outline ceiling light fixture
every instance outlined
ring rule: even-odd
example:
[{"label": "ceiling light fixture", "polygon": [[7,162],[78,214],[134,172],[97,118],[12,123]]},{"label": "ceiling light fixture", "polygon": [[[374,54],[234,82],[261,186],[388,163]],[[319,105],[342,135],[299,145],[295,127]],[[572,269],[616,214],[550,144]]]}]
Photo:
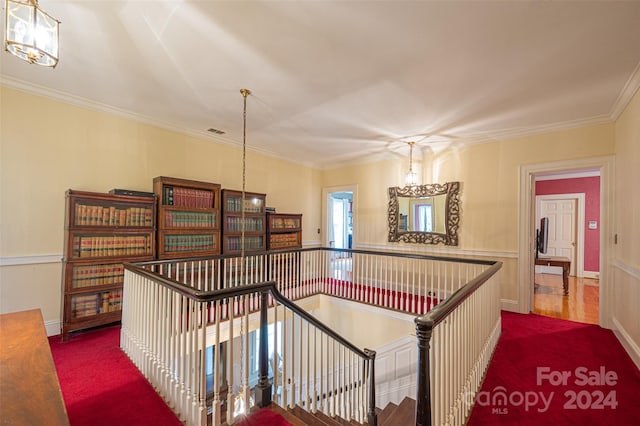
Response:
[{"label": "ceiling light fixture", "polygon": [[[249,368],[247,355],[245,359],[245,345],[248,350],[248,322],[246,331],[243,325],[248,318],[246,316],[240,320],[240,356],[241,360],[240,367],[240,389],[234,400],[234,417],[248,413],[250,409],[254,404],[254,400],[251,394],[248,379],[248,374]],[[241,208],[240,269],[240,275],[242,282],[241,286],[246,284],[245,264],[246,260],[245,255],[245,208],[246,178],[246,122],[247,98],[252,92],[247,89],[243,88],[239,90],[243,98],[243,128],[242,151],[242,181]],[[248,311],[247,296],[242,296],[245,306],[245,312]]]},{"label": "ceiling light fixture", "polygon": [[412,186],[417,184],[417,174],[414,172],[413,167],[413,148],[415,144],[414,140],[406,143],[410,146],[409,169],[409,170],[406,176],[406,177],[405,181],[406,185]]},{"label": "ceiling light fixture", "polygon": [[30,63],[53,67],[58,64],[59,30],[59,21],[40,9],[37,0],[6,0],[5,7],[5,49],[14,55]]}]

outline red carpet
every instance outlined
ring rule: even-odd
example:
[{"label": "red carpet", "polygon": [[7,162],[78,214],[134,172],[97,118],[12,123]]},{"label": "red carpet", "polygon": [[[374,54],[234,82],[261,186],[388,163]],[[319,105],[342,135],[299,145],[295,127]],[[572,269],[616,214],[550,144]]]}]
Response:
[{"label": "red carpet", "polygon": [[608,425],[624,426],[640,424],[640,373],[611,331],[592,325],[554,319],[536,315],[525,315],[502,312],[503,332],[470,419],[468,425]]},{"label": "red carpet", "polygon": [[111,426],[144,425],[182,425],[178,419],[119,347],[120,325],[75,335],[66,343],[60,343],[60,336],[49,337],[52,353],[71,425]]},{"label": "red carpet", "polygon": [[[149,425],[170,426],[182,424],[119,347],[120,337],[120,325],[74,335],[67,343],[60,343],[60,336],[51,336],[49,340],[53,357],[70,421],[72,426],[88,425],[95,426],[142,426]],[[260,425],[283,426],[292,426],[282,416],[264,408],[235,424],[242,426],[256,426]]]}]

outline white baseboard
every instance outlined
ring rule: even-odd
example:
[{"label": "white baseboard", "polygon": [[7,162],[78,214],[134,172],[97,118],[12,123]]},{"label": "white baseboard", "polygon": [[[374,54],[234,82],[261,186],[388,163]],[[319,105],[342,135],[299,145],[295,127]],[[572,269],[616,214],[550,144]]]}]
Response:
[{"label": "white baseboard", "polygon": [[501,309],[506,311],[520,313],[520,311],[519,304],[517,300],[506,299],[502,299],[500,300],[501,304]]},{"label": "white baseboard", "polygon": [[61,321],[57,320],[53,320],[55,321],[45,321],[44,324],[47,336],[53,336],[61,334],[61,325],[62,327]]},{"label": "white baseboard", "polygon": [[614,332],[616,336],[623,346],[633,361],[638,369],[640,369],[640,346],[635,342],[633,340],[630,335],[626,332],[625,328],[621,325],[615,317],[613,316],[612,321],[614,325]]},{"label": "white baseboard", "polygon": [[599,279],[600,274],[598,273],[600,272],[591,271],[587,271],[585,270],[583,274],[583,277],[586,278]]}]

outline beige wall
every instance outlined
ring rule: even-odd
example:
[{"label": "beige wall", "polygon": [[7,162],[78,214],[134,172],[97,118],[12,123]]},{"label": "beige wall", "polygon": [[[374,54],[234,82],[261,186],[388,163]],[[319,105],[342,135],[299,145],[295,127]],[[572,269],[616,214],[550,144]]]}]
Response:
[{"label": "beige wall", "polygon": [[[500,276],[503,299],[508,301],[517,298],[519,169],[522,165],[616,154],[615,222],[620,241],[614,248],[614,300],[616,320],[636,348],[640,345],[639,317],[633,308],[639,301],[640,218],[635,212],[640,211],[640,196],[633,186],[640,182],[640,94],[636,96],[616,123],[592,126],[503,141],[471,145],[436,153],[424,152],[416,158],[423,183],[459,180],[462,184],[462,216],[459,247],[449,248],[387,243],[387,187],[402,185],[407,166],[407,158],[320,171],[248,151],[247,190],[267,193],[268,204],[283,212],[302,212],[304,225],[303,242],[317,245],[321,240],[315,229],[322,228],[321,209],[322,187],[357,185],[358,196],[355,214],[355,247],[394,249],[488,257],[506,262]],[[238,189],[241,184],[239,147],[183,135],[137,122],[5,88],[0,89],[0,259],[5,266],[0,266],[0,313],[41,307],[46,323],[60,320],[60,262],[48,260],[37,264],[38,255],[62,256],[64,212],[64,191],[69,188],[103,192],[115,187],[151,191],[153,176],[165,175],[220,183],[224,187]],[[14,259],[26,260],[24,265],[15,264]]]},{"label": "beige wall", "polygon": [[[0,267],[0,313],[32,308],[41,308],[46,323],[60,321],[61,267],[59,263],[32,264],[43,255],[53,255],[53,259],[61,259],[63,250],[65,190],[70,189],[104,192],[117,188],[152,191],[152,177],[163,175],[220,183],[224,188],[241,189],[241,147],[187,136],[134,121],[2,87],[0,93],[1,142],[0,159],[0,258],[4,266]],[[320,211],[321,175],[319,171],[289,162],[258,154],[248,149],[246,190],[267,193],[267,205],[276,207],[278,212],[303,213],[303,243],[317,244],[320,236],[314,231],[320,227]]]},{"label": "beige wall", "polygon": [[638,308],[640,301],[640,194],[638,187],[640,180],[640,91],[638,91],[615,125],[616,170],[616,183],[614,207],[615,217],[615,231],[619,240],[613,247],[613,320],[623,342],[634,358],[636,363],[640,368],[640,315]]},{"label": "beige wall", "polygon": [[461,181],[461,211],[460,242],[458,247],[450,248],[387,242],[387,187],[403,185],[403,176],[408,166],[408,160],[404,159],[325,170],[323,174],[323,186],[335,186],[353,184],[358,186],[358,210],[354,219],[357,231],[355,247],[366,248],[389,248],[411,251],[458,254],[485,257],[503,261],[505,265],[505,273],[501,274],[502,299],[514,303],[517,298],[517,276],[519,185],[520,165],[611,155],[614,151],[614,124],[604,124],[509,140],[478,144],[473,144],[436,153],[424,153],[421,157],[422,183]]}]

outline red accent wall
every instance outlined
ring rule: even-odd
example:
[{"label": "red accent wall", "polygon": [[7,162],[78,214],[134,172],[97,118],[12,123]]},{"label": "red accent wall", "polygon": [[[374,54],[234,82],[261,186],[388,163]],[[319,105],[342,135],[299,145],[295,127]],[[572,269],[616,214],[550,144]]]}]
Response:
[{"label": "red accent wall", "polygon": [[[537,181],[535,191],[536,195],[547,195],[577,193],[585,193],[585,214],[584,233],[585,237],[584,260],[584,271],[600,272],[599,271],[600,226],[601,228],[600,215],[600,176],[591,177],[564,179],[557,180]],[[588,228],[588,221],[597,221],[597,229],[593,230]]]}]

